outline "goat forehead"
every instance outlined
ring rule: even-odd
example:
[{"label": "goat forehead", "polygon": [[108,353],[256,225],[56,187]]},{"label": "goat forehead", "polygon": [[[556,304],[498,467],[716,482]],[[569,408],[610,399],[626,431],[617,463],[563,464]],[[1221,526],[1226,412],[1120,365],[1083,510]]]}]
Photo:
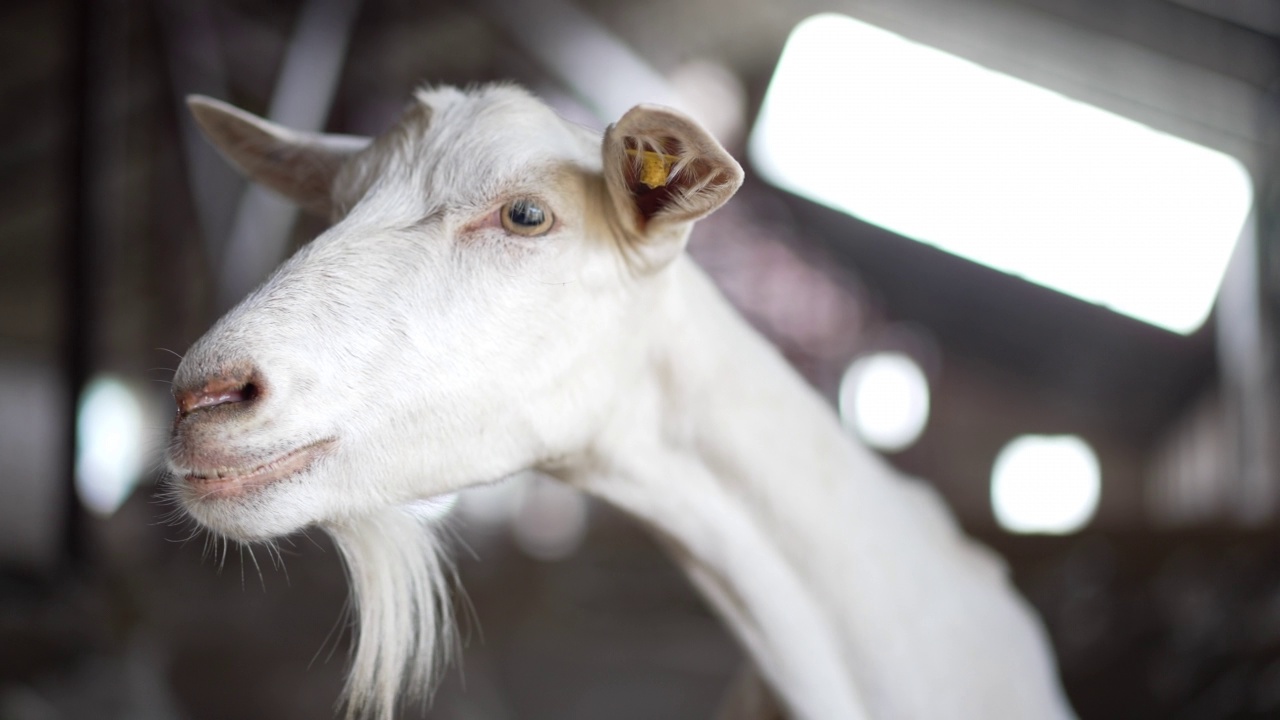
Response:
[{"label": "goat forehead", "polygon": [[576,166],[589,171],[599,169],[598,138],[562,119],[543,103],[514,88],[497,86],[470,93],[433,91],[420,93],[416,99],[422,106],[408,110],[397,131],[400,136],[388,153],[384,152],[382,174],[394,174],[433,194],[483,195],[509,184],[535,182],[537,173],[549,172],[553,167]]}]

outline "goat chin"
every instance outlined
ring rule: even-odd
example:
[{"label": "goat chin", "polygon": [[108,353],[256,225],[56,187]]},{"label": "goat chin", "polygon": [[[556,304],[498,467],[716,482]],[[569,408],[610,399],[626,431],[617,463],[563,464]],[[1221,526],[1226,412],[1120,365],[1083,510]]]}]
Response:
[{"label": "goat chin", "polygon": [[454,569],[441,551],[440,528],[437,519],[413,506],[394,507],[324,527],[339,548],[349,579],[358,625],[353,661],[344,692],[345,718],[393,719],[399,699],[425,703],[458,644],[449,594]]}]

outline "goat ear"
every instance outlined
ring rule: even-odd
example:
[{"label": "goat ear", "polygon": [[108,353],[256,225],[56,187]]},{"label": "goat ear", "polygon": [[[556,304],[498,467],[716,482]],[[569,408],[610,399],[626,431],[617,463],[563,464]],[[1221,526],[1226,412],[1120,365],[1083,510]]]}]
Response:
[{"label": "goat ear", "polygon": [[614,211],[641,258],[651,267],[660,267],[676,257],[683,247],[690,223],[716,210],[736,192],[744,179],[741,167],[706,130],[693,120],[672,109],[651,105],[639,105],[630,110],[606,131],[603,144],[605,178]]},{"label": "goat ear", "polygon": [[208,97],[193,95],[187,98],[188,105],[199,127],[216,148],[247,177],[279,193],[308,211],[327,218],[332,214],[331,185],[345,161],[368,145],[369,138],[297,131],[278,125],[228,104]]}]

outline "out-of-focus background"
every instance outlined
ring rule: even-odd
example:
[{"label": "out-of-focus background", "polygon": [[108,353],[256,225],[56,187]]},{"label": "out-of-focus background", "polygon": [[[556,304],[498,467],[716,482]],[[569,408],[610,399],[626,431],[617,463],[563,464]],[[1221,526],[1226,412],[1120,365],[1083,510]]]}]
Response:
[{"label": "out-of-focus background", "polygon": [[[1280,289],[1280,6],[1270,0],[739,0],[409,2],[404,0],[101,0],[6,3],[0,11],[0,719],[9,720],[328,718],[339,693],[349,639],[339,558],[320,532],[285,543],[282,561],[211,542],[168,514],[157,468],[172,405],[166,385],[179,355],[216,317],[323,226],[237,178],[196,132],[182,102],[189,92],[216,96],[298,128],[372,135],[388,127],[418,84],[516,80],[577,122],[600,129],[637,101],[664,102],[695,114],[741,159],[749,178],[736,200],[696,229],[690,250],[747,317],[830,399],[851,432],[941,491],[967,530],[1003,554],[1052,635],[1070,697],[1084,719],[1280,717],[1280,365],[1276,364]],[[627,517],[543,479],[525,476],[464,497],[453,518],[460,578],[474,609],[461,669],[449,672],[428,718],[707,718],[741,660],[741,652],[654,544]]]}]

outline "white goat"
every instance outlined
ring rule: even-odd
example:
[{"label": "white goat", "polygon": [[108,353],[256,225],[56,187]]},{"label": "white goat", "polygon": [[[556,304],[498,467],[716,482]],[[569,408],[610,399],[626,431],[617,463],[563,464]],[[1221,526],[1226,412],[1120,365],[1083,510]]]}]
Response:
[{"label": "white goat", "polygon": [[191,98],[191,108],[213,143],[249,176],[335,222],[189,349],[174,379],[179,409],[167,462],[186,510],[207,528],[240,541],[262,540],[318,525],[333,535],[346,560],[359,612],[360,633],[347,689],[348,713],[390,718],[400,695],[428,692],[451,631],[445,567],[426,519],[439,497],[533,468],[613,503],[646,523],[737,635],[790,716],[806,720],[889,718],[1029,719],[1070,717],[1044,633],[995,560],[962,536],[936,496],[846,437],[827,404],[734,312],[683,251],[691,223],[727,201],[742,181],[739,165],[697,124],[669,109],[638,105],[600,137],[567,122],[517,87],[491,86],[467,92],[446,88],[421,91],[393,130],[376,139],[297,133],[210,99]]}]

